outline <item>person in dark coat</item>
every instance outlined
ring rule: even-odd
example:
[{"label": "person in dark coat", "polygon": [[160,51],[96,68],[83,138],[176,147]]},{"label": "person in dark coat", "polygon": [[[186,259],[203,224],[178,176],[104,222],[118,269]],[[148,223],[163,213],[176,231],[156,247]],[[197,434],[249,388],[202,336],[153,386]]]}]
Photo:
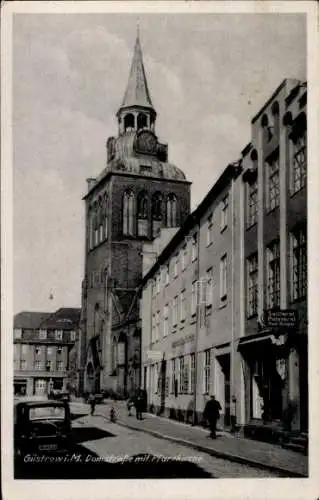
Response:
[{"label": "person in dark coat", "polygon": [[216,438],[216,428],[217,420],[219,419],[221,407],[220,403],[216,400],[214,395],[212,395],[211,398],[206,404],[203,415],[205,419],[209,422],[210,430],[210,437],[214,439]]},{"label": "person in dark coat", "polygon": [[94,394],[91,393],[89,396],[88,400],[91,410],[91,416],[95,415],[94,414],[96,402]]},{"label": "person in dark coat", "polygon": [[136,416],[137,420],[142,420],[142,413],[144,409],[144,397],[143,390],[141,389],[139,389],[136,394],[135,399]]}]

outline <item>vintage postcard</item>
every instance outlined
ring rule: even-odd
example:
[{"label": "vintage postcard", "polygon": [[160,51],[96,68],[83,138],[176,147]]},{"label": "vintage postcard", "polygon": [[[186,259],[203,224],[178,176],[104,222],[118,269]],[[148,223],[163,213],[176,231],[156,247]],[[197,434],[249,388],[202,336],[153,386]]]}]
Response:
[{"label": "vintage postcard", "polygon": [[2,9],[2,169],[1,174],[2,226],[1,269],[2,397],[2,476],[5,499],[52,498],[204,498],[317,498],[315,467],[318,437],[316,306],[318,181],[316,144],[318,140],[317,9],[316,2],[39,2],[7,2]]}]

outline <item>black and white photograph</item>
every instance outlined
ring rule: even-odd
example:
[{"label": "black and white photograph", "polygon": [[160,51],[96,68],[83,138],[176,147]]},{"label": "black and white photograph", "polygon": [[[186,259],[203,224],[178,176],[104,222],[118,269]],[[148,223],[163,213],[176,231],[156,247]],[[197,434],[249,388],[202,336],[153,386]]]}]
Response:
[{"label": "black and white photograph", "polygon": [[[311,133],[308,116],[310,66],[309,26],[316,13],[315,2],[265,2],[263,8],[248,8],[253,2],[227,2],[215,11],[213,2],[171,2],[132,2],[120,9],[117,2],[97,2],[96,10],[86,2],[29,2],[15,2],[10,14],[4,9],[6,39],[3,119],[6,134],[3,149],[9,159],[2,170],[3,218],[2,249],[2,287],[12,286],[2,293],[2,313],[9,328],[2,326],[2,353],[4,404],[10,423],[2,435],[2,452],[13,482],[21,487],[18,498],[34,498],[25,485],[50,480],[44,492],[51,499],[56,484],[68,480],[68,498],[99,498],[97,484],[103,479],[126,486],[126,498],[131,498],[128,480],[169,480],[157,498],[172,498],[188,498],[186,485],[190,479],[195,493],[201,483],[214,498],[221,481],[199,482],[203,479],[298,479],[306,484],[302,498],[313,498],[308,491],[311,406],[308,330],[309,318],[308,186],[312,177],[309,149]],[[277,498],[275,489],[258,486],[253,498]],[[252,498],[252,486],[246,494],[233,484],[234,494],[217,498]],[[185,495],[172,496],[176,480],[184,480]],[[297,494],[292,483],[290,498]]]}]

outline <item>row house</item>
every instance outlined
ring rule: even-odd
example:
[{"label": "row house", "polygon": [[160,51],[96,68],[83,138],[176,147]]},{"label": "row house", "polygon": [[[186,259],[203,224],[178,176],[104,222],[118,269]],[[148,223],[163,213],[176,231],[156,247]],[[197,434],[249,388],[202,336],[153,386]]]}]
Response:
[{"label": "row house", "polygon": [[252,132],[251,141],[243,151],[243,165],[242,182],[245,195],[243,243],[243,257],[241,273],[245,276],[243,294],[246,299],[244,306],[244,330],[238,346],[243,359],[244,377],[245,421],[247,425],[247,432],[259,422],[298,431],[306,431],[308,426],[307,301],[307,123],[306,114],[307,92],[306,84],[295,80],[284,80],[252,121]]},{"label": "row house", "polygon": [[232,299],[235,288],[239,286],[235,277],[236,254],[232,249],[238,239],[235,235],[239,228],[234,216],[234,208],[238,201],[236,182],[241,170],[240,164],[231,164],[224,172],[202,202],[175,234],[161,253],[156,256],[155,263],[144,273],[141,296],[142,354],[142,382],[149,396],[148,401],[151,410],[175,418],[189,421],[200,420],[207,399],[213,391],[222,404],[222,421],[226,426],[230,423],[232,397],[237,399],[235,393],[234,357],[231,340],[235,334],[237,313]]}]

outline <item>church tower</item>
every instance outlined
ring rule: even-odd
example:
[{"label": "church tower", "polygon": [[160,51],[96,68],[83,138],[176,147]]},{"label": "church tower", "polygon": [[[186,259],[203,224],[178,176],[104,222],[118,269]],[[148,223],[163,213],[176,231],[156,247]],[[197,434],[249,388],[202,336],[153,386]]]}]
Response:
[{"label": "church tower", "polygon": [[108,138],[106,144],[107,154],[106,165],[98,177],[88,179],[88,190],[84,197],[86,214],[85,275],[82,286],[82,333],[80,391],[85,392],[115,391],[126,394],[134,390],[140,383],[140,346],[141,332],[138,325],[139,307],[137,291],[142,275],[142,245],[156,236],[162,227],[179,227],[190,213],[190,184],[181,170],[168,162],[168,146],[159,142],[156,133],[156,112],[151,99],[146,77],[140,40],[138,31],[128,81],[123,100],[117,112],[118,136]]}]

